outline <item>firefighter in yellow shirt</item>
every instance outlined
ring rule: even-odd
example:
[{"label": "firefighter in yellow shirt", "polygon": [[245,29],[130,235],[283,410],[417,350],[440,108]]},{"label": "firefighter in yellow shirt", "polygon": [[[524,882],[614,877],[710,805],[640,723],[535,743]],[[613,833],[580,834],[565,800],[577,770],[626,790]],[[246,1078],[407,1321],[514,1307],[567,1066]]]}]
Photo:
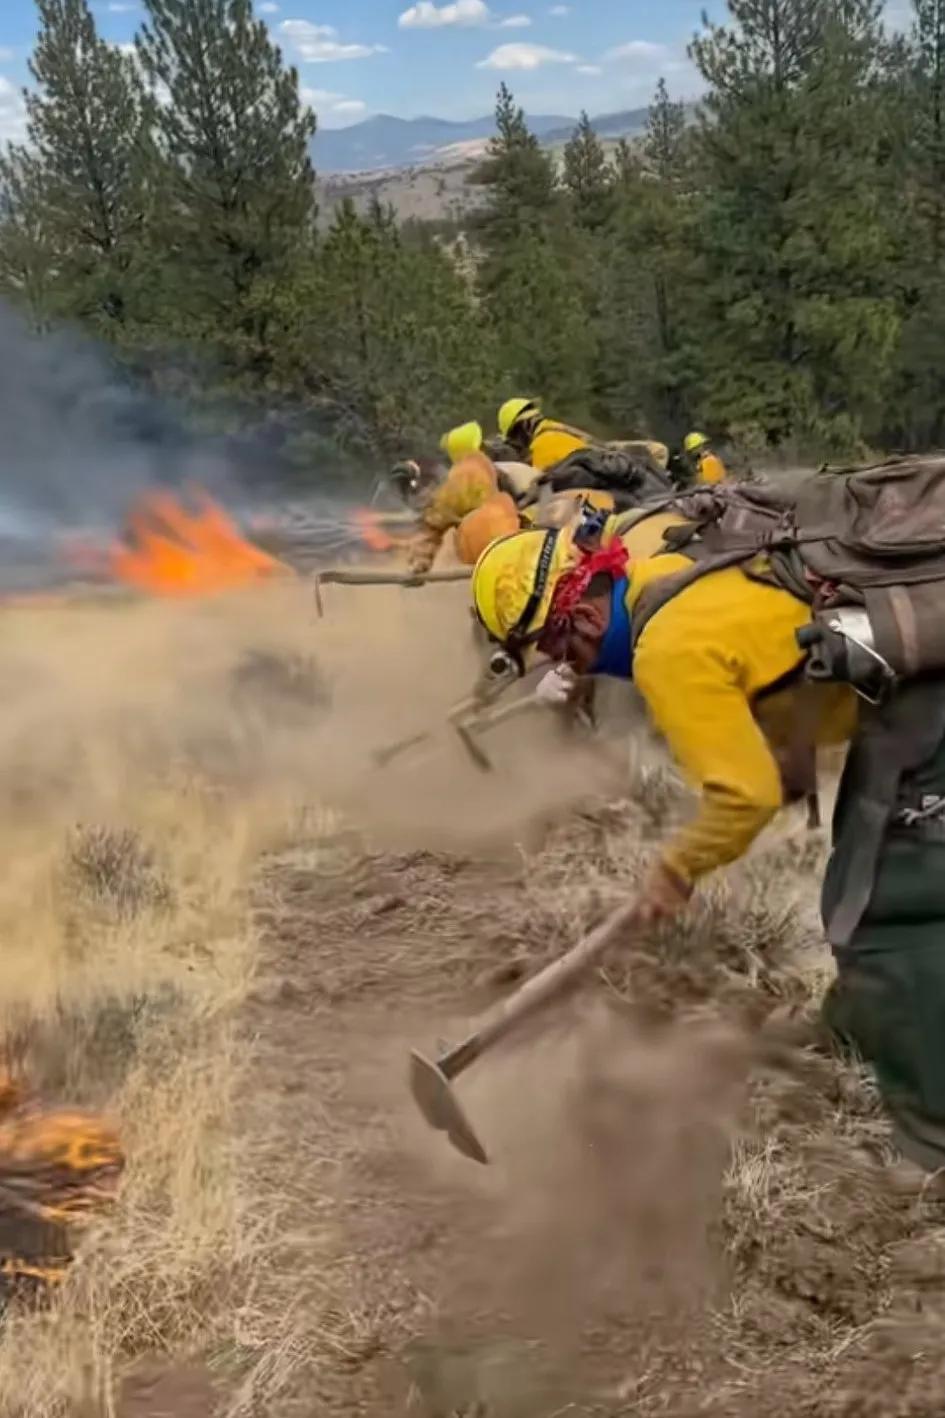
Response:
[{"label": "firefighter in yellow shirt", "polygon": [[[419,507],[422,523],[407,548],[408,567],[415,575],[429,571],[448,532],[455,529],[455,549],[460,562],[472,566],[491,541],[532,522],[539,512],[538,504],[522,508],[518,505],[540,474],[539,469],[524,463],[491,460],[483,450],[483,431],[478,423],[469,423],[448,431],[439,445],[450,461],[449,471],[441,481],[431,484]],[[578,489],[557,495],[551,517],[566,521],[583,501],[612,512],[615,505],[613,494],[593,489]]]},{"label": "firefighter in yellow shirt", "polygon": [[526,462],[539,471],[546,471],[575,452],[594,446],[596,440],[586,432],[543,416],[539,400],[518,397],[507,400],[498,411],[498,427],[500,436],[507,441]]},{"label": "firefighter in yellow shirt", "polygon": [[539,473],[546,472],[577,453],[593,449],[635,449],[648,455],[658,469],[666,470],[669,459],[669,451],[666,445],[652,440],[604,441],[596,438],[588,432],[543,415],[540,402],[535,399],[516,397],[508,400],[500,407],[497,420],[500,437],[514,449],[520,457]]},{"label": "firefighter in yellow shirt", "polygon": [[801,679],[804,656],[795,633],[811,619],[810,607],[787,591],[750,578],[738,567],[718,570],[684,587],[647,622],[634,649],[631,630],[634,608],[646,587],[691,565],[683,554],[662,550],[664,532],[682,518],[660,512],[621,532],[627,518],[612,519],[593,547],[572,527],[559,532],[523,531],[494,542],[480,557],[472,579],[473,606],[489,635],[522,661],[538,652],[562,667],[554,671],[566,686],[569,673],[632,677],[669,749],[701,796],[694,818],[665,843],[640,897],[640,922],[668,918],[683,908],[695,884],[709,873],[741,856],[785,801],[799,800],[809,792],[814,746],[848,741],[855,725],[854,697],[846,686],[811,684]]},{"label": "firefighter in yellow shirt", "polygon": [[726,467],[720,457],[712,450],[709,440],[705,434],[700,432],[692,432],[685,436],[683,447],[684,456],[692,471],[693,480],[696,485],[712,485],[724,481],[728,475]]},{"label": "firefighter in yellow shirt", "polygon": [[452,429],[442,437],[440,448],[449,460],[449,470],[439,482],[431,484],[420,507],[421,523],[407,548],[408,566],[413,573],[422,574],[429,570],[446,535],[455,528],[457,534],[457,552],[462,562],[472,565],[490,540],[519,528],[520,520],[515,498],[535,473],[525,466],[493,462],[483,450],[483,431],[476,421]]},{"label": "firefighter in yellow shirt", "polygon": [[[472,566],[490,541],[550,515],[556,525],[568,520],[582,501],[609,511],[620,505],[606,488],[580,482],[556,494],[554,510],[542,508],[528,496],[544,473],[578,451],[604,447],[589,435],[541,417],[536,402],[520,399],[506,402],[499,414],[500,435],[513,447],[528,454],[527,462],[492,461],[484,450],[483,428],[474,421],[449,430],[439,444],[450,465],[445,477],[430,481],[413,501],[422,518],[420,528],[408,546],[408,567],[418,575],[429,570],[448,531],[456,530],[455,551],[462,562]],[[656,467],[665,467],[669,455],[665,445],[648,442],[608,445],[615,449],[633,448],[651,458]]]}]

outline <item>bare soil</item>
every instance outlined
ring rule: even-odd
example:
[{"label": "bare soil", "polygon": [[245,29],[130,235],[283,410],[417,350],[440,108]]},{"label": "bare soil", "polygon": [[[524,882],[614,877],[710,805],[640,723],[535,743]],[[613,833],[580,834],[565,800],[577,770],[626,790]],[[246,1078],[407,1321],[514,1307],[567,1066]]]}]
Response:
[{"label": "bare soil", "polygon": [[405,1086],[408,1047],[433,1048],[565,943],[627,888],[627,850],[639,856],[665,808],[657,783],[645,813],[615,808],[573,817],[533,860],[472,861],[426,853],[353,859],[321,876],[299,851],[269,861],[256,892],[265,959],[244,1023],[258,1062],[243,1121],[254,1178],[291,1197],[297,1222],[267,1282],[277,1289],[292,1275],[293,1379],[259,1410],[274,1417],[415,1414],[422,1418],[616,1418],[620,1415],[825,1415],[940,1415],[941,1363],[925,1346],[945,1303],[945,1264],[938,1204],[917,1179],[895,1168],[868,1077],[827,1049],[816,1027],[817,984],[810,983],[810,865],[820,848],[798,835],[769,849],[705,901],[683,932],[616,951],[592,986],[513,1046],[483,1060],[459,1086],[494,1159],[487,1170],[458,1157],[416,1117]]},{"label": "bare soil", "polygon": [[150,1362],[137,1366],[126,1378],[122,1386],[119,1400],[122,1412],[133,1418],[203,1418],[215,1408],[219,1395],[207,1370],[202,1365],[170,1367],[166,1364]]}]

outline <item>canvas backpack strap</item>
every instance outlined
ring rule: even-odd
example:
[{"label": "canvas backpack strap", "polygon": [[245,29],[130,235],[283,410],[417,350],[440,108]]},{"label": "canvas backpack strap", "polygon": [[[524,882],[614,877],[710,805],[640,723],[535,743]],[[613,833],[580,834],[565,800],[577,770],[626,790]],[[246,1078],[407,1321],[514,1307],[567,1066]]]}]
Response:
[{"label": "canvas backpack strap", "polygon": [[885,703],[862,711],[860,726],[851,749],[838,808],[839,831],[825,880],[824,895],[825,928],[831,945],[841,947],[849,944],[871,901],[883,843],[894,813],[903,776],[919,768],[935,752],[945,735],[945,695],[940,684],[905,684]]},{"label": "canvas backpack strap", "polygon": [[674,503],[674,497],[666,497],[651,501],[647,501],[645,505],[617,513],[611,527],[615,536],[621,536],[651,517],[672,510]]},{"label": "canvas backpack strap", "polygon": [[[781,587],[809,601],[810,592],[801,575],[788,573],[794,562],[795,533],[788,516],[789,505],[771,489],[758,488],[749,493],[739,488],[722,486],[680,494],[648,507],[647,514],[672,510],[687,520],[665,531],[663,552],[685,555],[692,563],[689,567],[650,584],[635,601],[633,616],[633,637],[636,644],[650,620],[679,593],[711,573],[739,566],[752,578]],[[763,557],[763,564],[752,565]]]}]

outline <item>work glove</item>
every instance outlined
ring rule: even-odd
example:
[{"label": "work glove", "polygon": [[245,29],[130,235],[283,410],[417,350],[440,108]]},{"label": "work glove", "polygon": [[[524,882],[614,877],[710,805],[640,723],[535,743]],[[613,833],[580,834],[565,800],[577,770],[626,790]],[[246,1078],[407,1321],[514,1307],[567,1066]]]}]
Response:
[{"label": "work glove", "polygon": [[673,920],[685,910],[692,894],[692,884],[686,882],[663,861],[658,859],[650,868],[645,878],[638,897],[636,923],[644,927]]},{"label": "work glove", "polygon": [[559,707],[569,702],[577,687],[578,680],[574,671],[567,664],[558,664],[539,681],[535,691],[535,701],[551,706]]}]

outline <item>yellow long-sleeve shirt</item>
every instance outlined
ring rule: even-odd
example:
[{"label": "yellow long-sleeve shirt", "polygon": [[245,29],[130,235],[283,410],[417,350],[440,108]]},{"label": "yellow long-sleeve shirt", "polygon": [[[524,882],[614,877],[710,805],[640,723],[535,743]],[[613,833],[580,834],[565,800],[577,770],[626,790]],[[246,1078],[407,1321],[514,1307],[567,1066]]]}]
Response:
[{"label": "yellow long-sleeve shirt", "polygon": [[[700,790],[697,814],[666,844],[664,861],[689,883],[740,856],[783,804],[784,795],[776,751],[788,747],[802,711],[810,737],[820,746],[848,741],[856,724],[855,697],[845,686],[815,686],[802,682],[759,698],[800,667],[802,656],[794,633],[810,620],[810,608],[787,592],[752,580],[734,568],[711,573],[678,593],[647,623],[636,649],[633,676],[654,721],[686,777]],[[653,541],[665,519],[653,517],[623,536],[632,558],[627,603],[630,614],[645,586],[691,564],[679,554],[653,555]]]},{"label": "yellow long-sleeve shirt", "polygon": [[708,451],[699,456],[696,480],[698,484],[711,485],[721,482],[727,478],[727,470],[723,462],[716,453]]},{"label": "yellow long-sleeve shirt", "polygon": [[542,419],[539,423],[530,443],[528,460],[532,466],[540,471],[545,471],[575,452],[591,446],[594,440],[587,434],[558,423],[552,419]]}]

